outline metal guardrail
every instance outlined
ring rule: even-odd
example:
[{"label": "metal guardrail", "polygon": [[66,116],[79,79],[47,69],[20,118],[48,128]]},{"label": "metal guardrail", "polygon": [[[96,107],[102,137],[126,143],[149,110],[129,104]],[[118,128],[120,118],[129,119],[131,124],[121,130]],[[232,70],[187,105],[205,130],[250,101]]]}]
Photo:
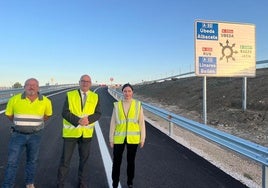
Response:
[{"label": "metal guardrail", "polygon": [[[138,85],[149,84],[157,82],[160,82],[168,80],[177,79],[188,77],[192,77],[195,76],[195,72],[194,71],[190,71],[190,72],[185,73],[171,76],[162,78],[149,81],[144,81],[141,83],[136,84]],[[256,69],[258,69],[267,68],[268,66],[267,67],[268,63],[268,60],[263,60],[261,61],[256,61]]]},{"label": "metal guardrail", "polygon": [[167,77],[154,80],[150,81],[144,81],[144,82],[139,84],[139,85],[142,84],[149,84],[157,82],[161,82],[167,80],[177,79],[187,77],[195,76],[195,72],[187,72],[189,73],[185,73],[177,75]]},{"label": "metal guardrail", "polygon": [[[16,95],[14,94],[22,93],[24,90],[24,88],[14,88],[16,89],[12,89],[0,90],[0,104],[3,104],[7,102],[11,96]],[[66,84],[62,85],[56,85],[44,86],[40,86],[40,93],[45,94],[53,91],[57,91],[60,90],[74,87],[79,86],[76,84]]]},{"label": "metal guardrail", "polygon": [[[160,108],[151,105],[146,103],[142,102],[143,108],[156,115],[168,121],[169,123],[169,136],[172,136],[173,132],[173,124],[183,128],[209,140],[227,148],[232,150],[257,162],[261,163],[263,167],[262,180],[263,188],[268,188],[268,148],[232,135],[218,130],[201,123],[193,121]],[[110,94],[117,99],[122,99],[123,97],[122,93],[108,88]]]}]

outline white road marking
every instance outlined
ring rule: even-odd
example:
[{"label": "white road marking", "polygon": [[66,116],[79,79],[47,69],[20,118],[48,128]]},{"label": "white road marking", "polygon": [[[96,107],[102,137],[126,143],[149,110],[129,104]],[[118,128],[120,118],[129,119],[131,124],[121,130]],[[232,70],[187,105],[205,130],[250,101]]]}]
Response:
[{"label": "white road marking", "polygon": [[[95,129],[98,141],[99,144],[102,157],[105,170],[106,174],[107,181],[109,185],[110,188],[112,188],[112,180],[111,176],[112,172],[112,160],[110,155],[106,144],[102,133],[98,122],[96,122],[95,125]],[[119,181],[119,185],[118,188],[121,188],[121,185]]]}]

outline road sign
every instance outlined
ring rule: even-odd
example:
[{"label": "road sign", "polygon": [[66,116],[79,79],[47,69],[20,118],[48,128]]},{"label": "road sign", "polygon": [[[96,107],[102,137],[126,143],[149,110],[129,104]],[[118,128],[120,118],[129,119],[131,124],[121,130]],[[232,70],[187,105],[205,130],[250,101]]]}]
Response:
[{"label": "road sign", "polygon": [[211,21],[197,20],[195,24],[195,74],[198,76],[228,77],[254,77],[256,73],[256,60],[255,53],[256,49],[255,44],[255,25],[251,24],[232,23]]}]

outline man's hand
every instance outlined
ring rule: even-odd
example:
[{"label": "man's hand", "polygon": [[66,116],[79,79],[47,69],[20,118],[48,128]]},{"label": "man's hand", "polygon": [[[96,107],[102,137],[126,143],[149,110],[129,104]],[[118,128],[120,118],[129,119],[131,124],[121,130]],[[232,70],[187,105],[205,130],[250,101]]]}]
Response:
[{"label": "man's hand", "polygon": [[44,121],[47,121],[50,117],[51,116],[44,115],[44,119],[43,117]]},{"label": "man's hand", "polygon": [[9,120],[13,122],[14,116],[15,115],[6,115],[6,116]]},{"label": "man's hand", "polygon": [[88,117],[89,116],[84,116],[86,117],[82,117],[79,121],[79,123],[78,121],[79,125],[83,126],[87,126],[89,124]]}]

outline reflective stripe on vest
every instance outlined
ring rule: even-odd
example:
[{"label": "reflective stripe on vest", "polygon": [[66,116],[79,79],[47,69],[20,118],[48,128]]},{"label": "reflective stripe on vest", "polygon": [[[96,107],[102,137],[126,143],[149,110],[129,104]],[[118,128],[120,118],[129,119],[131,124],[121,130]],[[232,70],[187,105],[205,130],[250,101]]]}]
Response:
[{"label": "reflective stripe on vest", "polygon": [[83,126],[79,125],[76,127],[71,124],[64,124],[64,126],[63,124],[64,128],[69,129],[75,129],[79,127],[86,129],[93,129],[94,127],[95,126],[91,124],[87,126]]},{"label": "reflective stripe on vest", "polygon": [[[98,100],[98,95],[92,91],[88,91],[86,103],[83,109],[81,106],[81,98],[79,94],[79,90],[72,90],[74,91],[67,92],[67,95],[69,107],[70,112],[79,117],[82,117],[86,115],[90,115],[94,114],[95,110]],[[79,125],[76,127],[69,122],[67,120],[63,119],[63,137],[66,138],[77,138],[82,136],[85,138],[89,138],[93,136],[94,127],[94,123],[84,126]]]},{"label": "reflective stripe on vest", "polygon": [[140,112],[141,104],[139,101],[133,100],[132,99],[131,104],[126,118],[126,116],[123,109],[123,102],[121,101],[114,103],[116,120],[116,126],[114,136],[114,142],[115,144],[119,144],[124,143],[125,138],[127,138],[127,143],[134,144],[136,144],[140,143],[140,127],[138,121],[139,116]]},{"label": "reflective stripe on vest", "polygon": [[33,115],[27,115],[15,114],[14,116],[13,123],[17,126],[40,126],[44,124],[43,116]]}]

